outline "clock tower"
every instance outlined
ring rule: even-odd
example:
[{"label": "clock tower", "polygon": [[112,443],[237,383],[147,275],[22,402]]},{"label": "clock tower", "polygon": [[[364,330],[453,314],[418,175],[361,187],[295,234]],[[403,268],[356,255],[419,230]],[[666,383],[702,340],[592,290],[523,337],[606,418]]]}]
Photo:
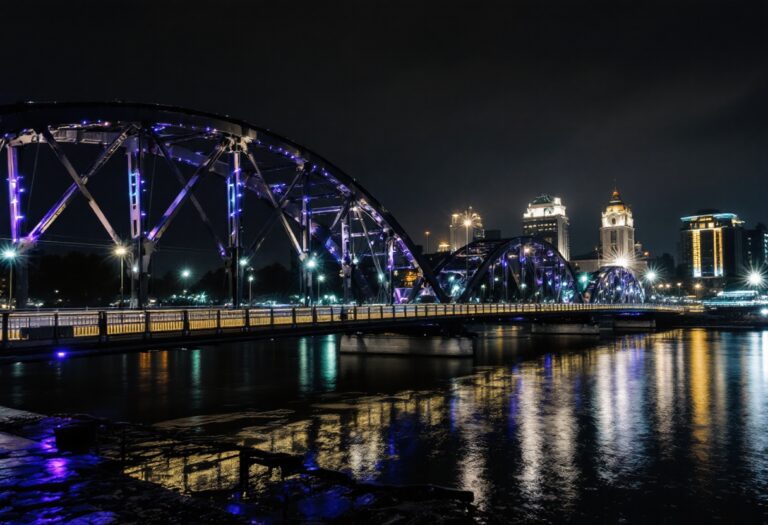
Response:
[{"label": "clock tower", "polygon": [[600,231],[601,251],[600,257],[604,260],[610,261],[622,258],[628,261],[635,259],[635,235],[634,221],[631,209],[622,199],[618,190],[614,190],[608,205],[602,214]]}]

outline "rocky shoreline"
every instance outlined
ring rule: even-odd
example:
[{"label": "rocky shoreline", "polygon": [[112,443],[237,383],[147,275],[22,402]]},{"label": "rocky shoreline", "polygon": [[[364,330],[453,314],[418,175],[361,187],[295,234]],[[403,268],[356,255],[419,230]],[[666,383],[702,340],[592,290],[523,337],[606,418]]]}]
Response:
[{"label": "rocky shoreline", "polygon": [[267,452],[189,431],[165,430],[150,426],[113,422],[82,415],[44,416],[11,410],[0,413],[0,521],[14,523],[48,522],[103,523],[385,523],[389,524],[490,523],[495,521],[472,505],[473,493],[430,485],[396,486],[358,482],[347,474],[320,468],[295,455]]}]

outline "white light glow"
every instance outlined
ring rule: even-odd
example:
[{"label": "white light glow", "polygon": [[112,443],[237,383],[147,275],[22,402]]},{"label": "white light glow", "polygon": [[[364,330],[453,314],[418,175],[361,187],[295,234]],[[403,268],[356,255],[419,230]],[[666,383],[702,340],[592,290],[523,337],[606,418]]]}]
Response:
[{"label": "white light glow", "polygon": [[747,281],[750,286],[761,286],[764,281],[764,277],[760,272],[756,271],[751,271],[747,277]]}]

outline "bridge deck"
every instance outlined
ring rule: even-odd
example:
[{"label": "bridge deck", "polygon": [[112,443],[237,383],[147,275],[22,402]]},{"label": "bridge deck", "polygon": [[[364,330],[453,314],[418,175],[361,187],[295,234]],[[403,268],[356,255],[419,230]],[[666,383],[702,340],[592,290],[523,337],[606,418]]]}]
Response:
[{"label": "bridge deck", "polygon": [[162,340],[201,340],[223,335],[257,336],[277,331],[303,333],[315,330],[324,332],[380,325],[430,320],[480,318],[486,317],[545,314],[625,313],[629,312],[682,313],[683,307],[641,304],[627,305],[556,304],[487,304],[373,305],[351,306],[285,307],[238,309],[83,310],[32,312],[6,312],[2,314],[2,345],[5,350],[13,348],[43,348],[53,345],[72,346],[97,346],[112,343],[132,343]]}]

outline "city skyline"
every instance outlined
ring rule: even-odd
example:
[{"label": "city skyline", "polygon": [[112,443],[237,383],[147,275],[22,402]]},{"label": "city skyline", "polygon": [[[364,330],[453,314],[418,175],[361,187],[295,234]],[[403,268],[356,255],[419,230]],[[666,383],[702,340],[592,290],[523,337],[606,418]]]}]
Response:
[{"label": "city skyline", "polygon": [[[742,218],[746,228],[753,228],[766,222],[764,219],[746,220],[737,212],[702,206],[687,214],[681,214],[677,219],[667,230],[666,236],[671,238],[672,250],[660,250],[643,241],[643,249],[651,251],[653,256],[659,256],[666,253],[673,256],[676,261],[681,258],[683,247],[679,244],[680,236],[680,223],[685,217],[707,212],[726,213],[734,213]],[[602,245],[600,234],[601,223],[601,214],[604,214],[605,204],[616,190],[615,188],[605,193],[608,197],[603,200],[593,215],[594,229],[593,234],[594,242],[575,245],[570,241],[570,254],[574,256],[587,253]],[[456,210],[447,216],[446,227],[441,230],[441,226],[422,228],[422,234],[417,236],[417,244],[424,244],[423,231],[429,231],[433,252],[437,247],[438,243],[442,241],[448,242],[450,235],[450,217],[456,215]],[[498,222],[493,222],[488,221],[482,207],[475,207],[484,218],[484,224],[501,230],[503,237],[513,237],[524,233],[522,225],[508,230],[499,226]],[[569,212],[567,217],[569,228],[579,222],[579,218],[574,220],[573,215]],[[640,227],[632,229],[640,231],[644,241],[645,229],[642,220]],[[566,202],[568,198],[555,192],[549,191],[553,195],[558,195]],[[529,206],[534,196],[529,198],[522,210]],[[630,214],[633,214],[635,207],[632,201]],[[516,211],[510,210],[510,215],[514,216]],[[631,243],[637,242],[634,234]],[[584,210],[584,214],[588,214],[590,210]],[[468,205],[468,210],[474,207]],[[508,218],[505,223],[511,222]],[[547,195],[545,193],[535,195]]]}]

